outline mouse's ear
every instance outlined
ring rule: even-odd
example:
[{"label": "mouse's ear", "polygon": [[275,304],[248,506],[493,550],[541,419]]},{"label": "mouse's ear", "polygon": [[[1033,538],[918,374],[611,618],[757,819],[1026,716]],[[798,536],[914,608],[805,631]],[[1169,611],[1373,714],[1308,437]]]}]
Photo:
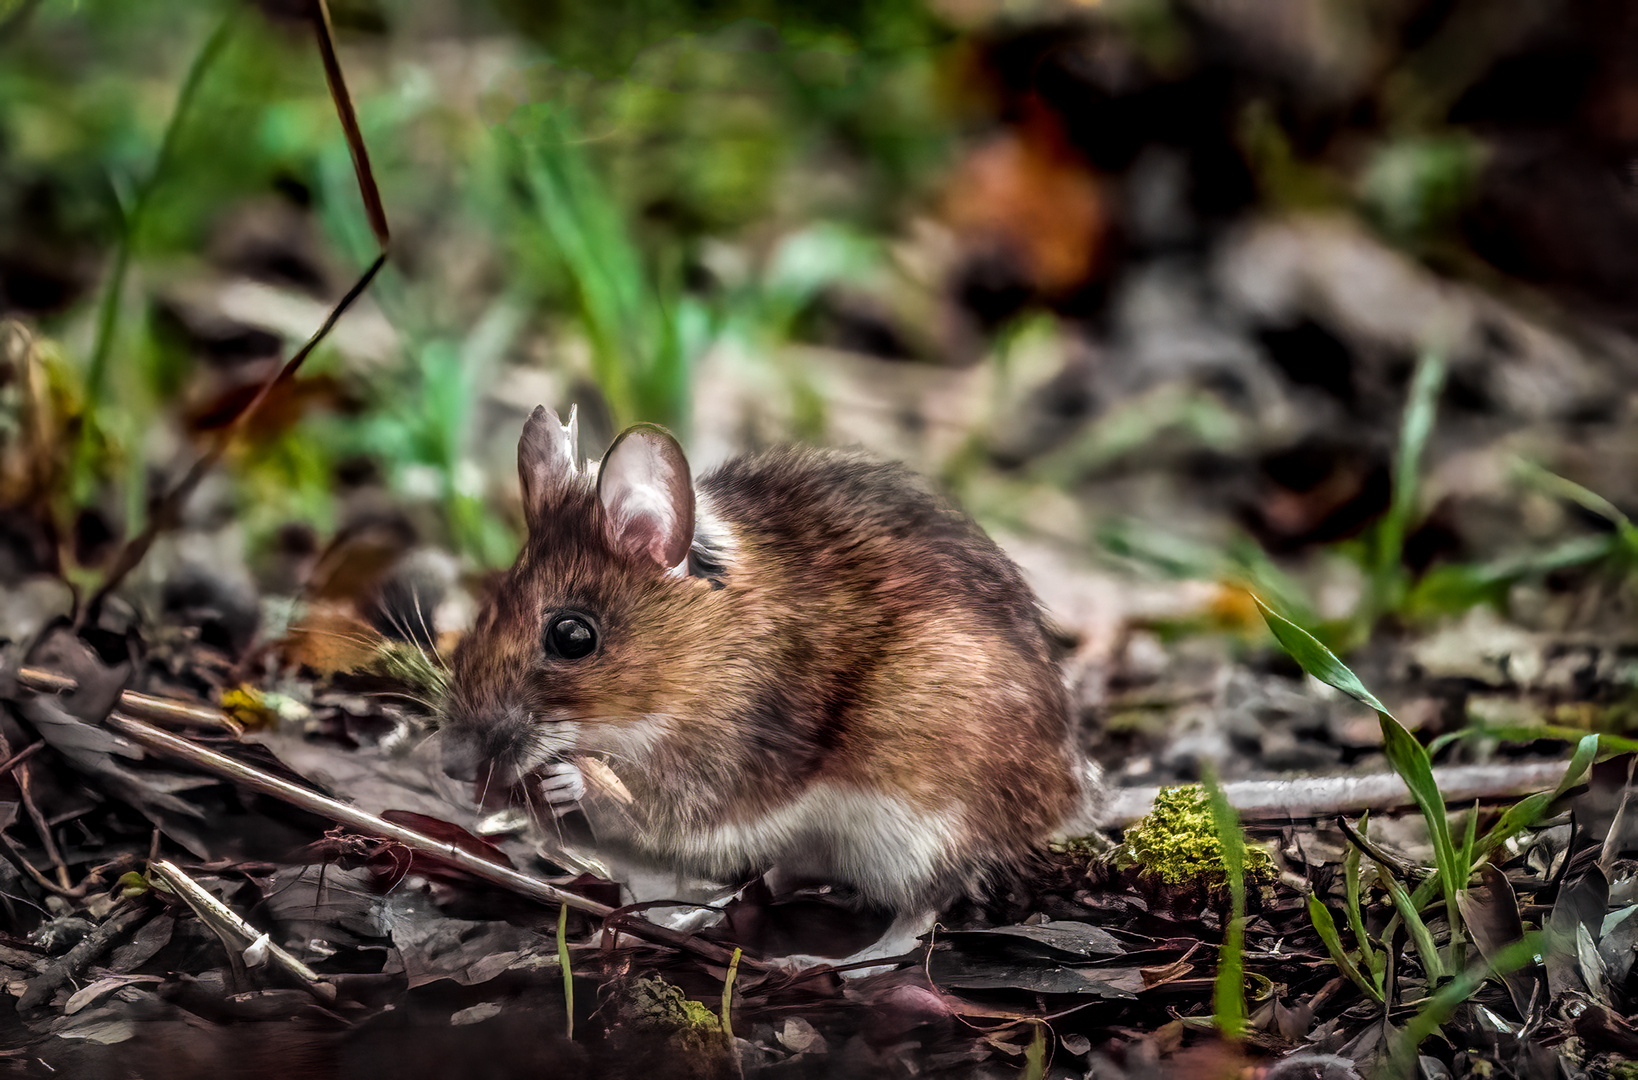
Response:
[{"label": "mouse's ear", "polygon": [[694,498],[689,467],[680,445],[667,430],[652,424],[640,424],[626,430],[615,441],[602,461],[598,481],[598,495],[605,512],[612,544],[636,556],[647,556],[669,571],[682,563],[690,549],[694,528]]},{"label": "mouse's ear", "polygon": [[556,412],[537,405],[524,427],[518,450],[518,466],[523,502],[528,523],[532,529],[556,505],[563,489],[580,474],[577,409],[572,406],[567,424],[561,423]]}]

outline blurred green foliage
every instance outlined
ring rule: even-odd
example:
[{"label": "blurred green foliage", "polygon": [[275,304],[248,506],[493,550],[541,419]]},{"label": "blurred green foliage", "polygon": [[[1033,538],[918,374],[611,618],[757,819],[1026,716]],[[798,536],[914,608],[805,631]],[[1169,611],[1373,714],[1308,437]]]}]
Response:
[{"label": "blurred green foliage", "polygon": [[[389,362],[364,364],[327,343],[302,372],[341,379],[354,413],[312,409],[230,461],[252,543],[292,518],[333,529],[336,465],[362,454],[378,462],[395,494],[437,507],[449,541],[484,566],[509,562],[517,537],[494,508],[480,454],[485,395],[522,356],[558,369],[565,386],[596,385],[613,424],[647,419],[687,428],[694,364],[723,335],[754,349],[781,342],[820,289],[878,256],[861,235],[888,217],[944,155],[953,125],[940,111],[934,80],[940,37],[923,5],[905,0],[817,9],[795,4],[692,5],[670,1],[601,5],[419,5],[403,2],[336,4],[334,13],[358,115],[395,235],[393,258],[368,295],[398,339]],[[24,243],[54,245],[78,259],[80,290],[73,304],[41,318],[42,331],[63,341],[78,377],[79,468],[68,506],[123,504],[127,530],[141,528],[154,467],[176,469],[191,453],[155,433],[178,428],[178,407],[207,380],[194,345],[168,327],[159,305],[170,283],[198,275],[215,239],[249,204],[298,194],[318,227],[328,294],[376,254],[309,28],[224,0],[171,9],[90,0],[38,7],[0,47],[0,207],[46,190],[50,212],[29,217]],[[731,274],[708,270],[710,244],[733,238],[753,259]],[[800,378],[783,378],[797,416],[816,429],[816,399]],[[457,58],[490,72],[468,87]]]},{"label": "blurred green foliage", "polygon": [[1358,181],[1358,197],[1366,213],[1391,237],[1411,245],[1435,236],[1450,225],[1457,214],[1471,199],[1485,155],[1480,141],[1465,132],[1387,140],[1375,148]]}]

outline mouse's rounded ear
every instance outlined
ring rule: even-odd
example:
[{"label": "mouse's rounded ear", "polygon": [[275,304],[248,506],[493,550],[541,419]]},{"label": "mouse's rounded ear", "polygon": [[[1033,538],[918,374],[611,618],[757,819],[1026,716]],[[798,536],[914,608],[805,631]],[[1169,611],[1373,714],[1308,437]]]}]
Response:
[{"label": "mouse's rounded ear", "polygon": [[657,425],[641,424],[628,429],[617,438],[602,461],[597,486],[599,499],[604,509],[611,544],[633,555],[650,558],[668,571],[680,565],[688,554],[694,531],[694,497],[689,466],[680,445],[670,433]]},{"label": "mouse's rounded ear", "polygon": [[518,467],[524,508],[528,524],[532,528],[558,504],[563,490],[580,475],[577,409],[572,406],[567,424],[562,423],[555,412],[537,404],[524,427],[518,450]]}]

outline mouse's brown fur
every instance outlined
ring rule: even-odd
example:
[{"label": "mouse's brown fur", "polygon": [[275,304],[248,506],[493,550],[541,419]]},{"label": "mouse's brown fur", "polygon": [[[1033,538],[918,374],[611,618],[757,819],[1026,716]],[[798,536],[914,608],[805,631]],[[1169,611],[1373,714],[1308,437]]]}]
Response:
[{"label": "mouse's brown fur", "polygon": [[[605,759],[633,796],[629,846],[660,863],[711,877],[768,867],[854,886],[869,900],[905,909],[944,901],[1033,851],[1083,807],[1085,774],[1071,740],[1068,703],[1035,599],[1014,565],[974,523],[902,468],[849,452],[784,450],[737,459],[706,477],[686,497],[692,547],[686,576],[650,551],[667,530],[645,519],[622,534],[621,509],[609,507],[609,462],[626,453],[618,443],[604,463],[602,494],[589,474],[562,464],[563,443],[550,448],[527,432],[519,456],[530,507],[530,533],[521,556],[453,658],[450,734],[513,779],[553,757],[589,753]],[[548,655],[541,636],[555,612],[588,614],[599,628],[597,652],[575,661]]]}]

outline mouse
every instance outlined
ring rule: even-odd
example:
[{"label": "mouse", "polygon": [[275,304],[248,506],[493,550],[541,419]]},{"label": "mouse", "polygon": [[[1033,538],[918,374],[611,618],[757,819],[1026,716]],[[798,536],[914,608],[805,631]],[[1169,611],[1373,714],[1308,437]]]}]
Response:
[{"label": "mouse", "polygon": [[1102,797],[1097,771],[1079,748],[1070,701],[1043,610],[1017,566],[977,523],[909,469],[856,450],[783,447],[736,457],[695,479],[680,442],[663,427],[641,423],[620,432],[599,462],[581,456],[575,411],[566,423],[542,405],[527,418],[517,452],[527,539],[452,655],[441,737],[445,771],[487,789],[527,789],[554,816],[573,810],[585,797],[587,775],[614,776],[624,809],[599,825],[597,843],[666,870],[722,882],[765,871],[771,880],[823,884],[896,917],[899,928],[931,924],[931,913],[1016,873],[1052,839],[1095,829]]}]

